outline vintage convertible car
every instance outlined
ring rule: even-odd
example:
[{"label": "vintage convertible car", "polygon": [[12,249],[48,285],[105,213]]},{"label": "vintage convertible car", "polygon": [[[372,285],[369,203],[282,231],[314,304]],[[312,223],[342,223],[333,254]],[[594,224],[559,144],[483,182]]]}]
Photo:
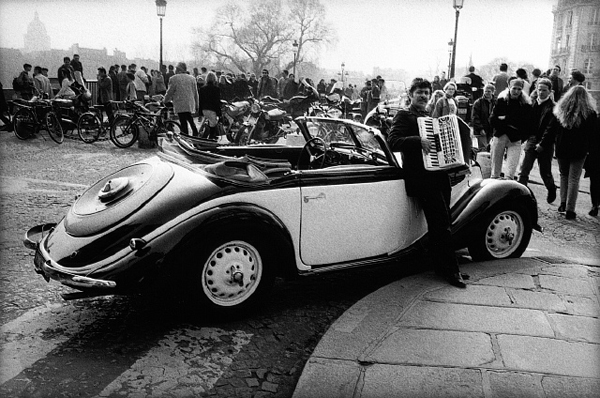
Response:
[{"label": "vintage convertible car", "polygon": [[[48,281],[52,279],[80,291],[63,295],[67,298],[129,293],[150,282],[174,281],[208,310],[227,312],[244,311],[266,295],[276,276],[291,277],[386,263],[399,260],[407,253],[421,249],[428,233],[424,216],[418,202],[406,195],[400,154],[391,152],[380,132],[372,127],[341,119],[303,117],[296,119],[298,134],[286,143],[239,146],[214,146],[200,150],[196,143],[175,134],[171,143],[165,139],[157,156],[126,167],[100,180],[78,197],[61,222],[33,227],[26,234],[24,244],[35,251],[34,268]],[[453,239],[456,248],[467,248],[475,260],[519,257],[528,245],[533,229],[539,230],[536,199],[528,188],[514,181],[482,179],[476,164],[452,173],[453,189],[452,199]]]}]

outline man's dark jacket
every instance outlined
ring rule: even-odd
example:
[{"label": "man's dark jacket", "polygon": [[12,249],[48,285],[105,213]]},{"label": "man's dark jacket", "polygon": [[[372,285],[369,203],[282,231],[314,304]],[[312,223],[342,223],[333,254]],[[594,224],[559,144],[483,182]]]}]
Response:
[{"label": "man's dark jacket", "polygon": [[532,107],[532,128],[529,140],[535,140],[534,142],[545,149],[553,147],[555,139],[555,131],[550,127],[552,120],[556,118],[553,113],[554,103],[549,97],[548,99],[540,104],[535,100]]},{"label": "man's dark jacket", "polygon": [[407,109],[402,109],[394,116],[392,127],[388,136],[388,142],[393,152],[402,152],[403,165],[402,166],[405,172],[405,183],[407,194],[412,197],[425,197],[433,193],[450,189],[450,183],[448,175],[445,171],[426,171],[424,167],[421,139],[417,122],[417,118],[423,116],[429,116],[427,112],[421,112],[412,106]]},{"label": "man's dark jacket", "polygon": [[[499,97],[490,118],[490,122],[494,130],[494,137],[500,137],[506,134],[511,142],[528,139],[531,129],[531,105],[526,102],[522,94],[517,99],[511,99],[508,92]],[[507,116],[502,121],[499,116]]]}]

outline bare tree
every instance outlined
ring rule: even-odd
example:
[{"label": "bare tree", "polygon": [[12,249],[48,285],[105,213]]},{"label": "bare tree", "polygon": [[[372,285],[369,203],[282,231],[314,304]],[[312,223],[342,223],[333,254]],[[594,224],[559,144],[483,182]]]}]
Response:
[{"label": "bare tree", "polygon": [[258,73],[264,68],[276,73],[281,67],[280,60],[287,57],[293,51],[292,43],[295,39],[298,43],[297,52],[297,60],[302,60],[309,49],[316,53],[321,46],[334,42],[334,33],[325,21],[325,10],[319,0],[290,0],[288,6],[284,7],[282,0],[258,0],[258,2],[242,5],[238,2],[230,2],[217,10],[214,22],[209,29],[196,29],[195,33],[199,38],[192,46],[195,58],[222,69]]},{"label": "bare tree", "polygon": [[292,41],[296,40],[298,44],[297,50],[296,63],[302,63],[306,55],[310,53],[316,55],[322,47],[329,45],[333,45],[337,40],[334,29],[329,26],[325,18],[326,14],[325,9],[319,0],[289,0],[289,20],[293,29],[293,33],[290,39]]},{"label": "bare tree", "polygon": [[193,49],[203,54],[216,65],[220,65],[225,69],[257,72],[264,68],[269,68],[273,62],[284,52],[284,44],[288,39],[290,32],[289,25],[285,19],[278,16],[282,15],[283,7],[281,0],[260,0],[255,3],[250,3],[245,7],[233,2],[219,8],[214,21],[209,30],[196,30],[204,39],[193,44]]}]

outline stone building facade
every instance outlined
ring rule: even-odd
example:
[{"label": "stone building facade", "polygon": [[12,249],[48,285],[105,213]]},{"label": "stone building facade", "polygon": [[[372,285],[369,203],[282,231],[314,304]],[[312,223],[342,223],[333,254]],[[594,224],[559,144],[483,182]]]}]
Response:
[{"label": "stone building facade", "polygon": [[600,0],[558,0],[557,5],[553,8],[554,18],[550,64],[562,67],[562,77],[566,83],[571,70],[577,69],[585,75],[585,85],[600,104]]}]

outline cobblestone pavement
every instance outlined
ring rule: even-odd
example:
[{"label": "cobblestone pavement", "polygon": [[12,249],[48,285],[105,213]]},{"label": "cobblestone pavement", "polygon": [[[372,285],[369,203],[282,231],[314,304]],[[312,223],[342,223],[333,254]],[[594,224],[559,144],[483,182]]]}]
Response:
[{"label": "cobblestone pavement", "polygon": [[[71,397],[101,396],[168,397],[206,396],[225,397],[290,397],[308,357],[330,324],[359,299],[390,282],[418,271],[417,260],[408,258],[401,268],[393,265],[375,270],[363,270],[317,277],[290,282],[277,282],[270,300],[246,318],[234,321],[211,320],[192,316],[183,302],[169,295],[100,298],[66,302],[59,295],[70,290],[55,283],[46,283],[32,268],[33,254],[22,246],[23,233],[32,225],[61,220],[75,198],[86,187],[110,172],[153,155],[152,151],[137,149],[117,149],[109,141],[89,145],[69,139],[60,145],[40,137],[24,142],[18,141],[12,134],[0,133],[0,296],[0,324],[8,329],[17,323],[30,322],[30,347],[45,346],[39,359],[23,358],[16,376],[0,386],[0,396]],[[556,206],[543,204],[540,208],[541,223],[546,229],[545,237],[560,247],[589,249],[590,245],[598,245],[600,226],[597,218],[580,217],[577,222],[566,223],[556,211]],[[2,336],[0,343],[9,349],[13,337]],[[211,352],[197,346],[199,341],[208,341]],[[531,184],[538,198],[544,188]],[[588,197],[580,200],[587,207]]]}]

